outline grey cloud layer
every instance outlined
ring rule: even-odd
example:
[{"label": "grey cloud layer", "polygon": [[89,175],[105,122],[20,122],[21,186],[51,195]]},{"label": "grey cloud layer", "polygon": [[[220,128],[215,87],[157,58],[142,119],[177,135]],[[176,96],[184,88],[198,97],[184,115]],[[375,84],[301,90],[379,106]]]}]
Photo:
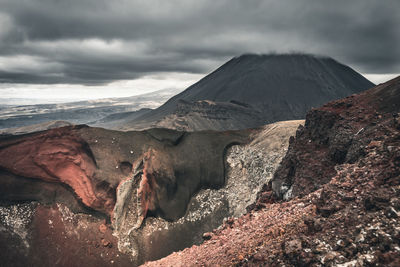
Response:
[{"label": "grey cloud layer", "polygon": [[166,1],[158,0],[136,1],[72,0],[66,1],[44,0],[0,0],[0,82],[53,83],[78,83],[89,84],[106,83],[114,80],[133,79],[150,73],[174,71],[181,72],[206,73],[229,58],[247,52],[261,53],[297,51],[331,56],[366,73],[395,73],[400,71],[399,32],[400,18],[400,2],[396,0],[378,1],[367,0],[339,1],[306,0],[278,1],[200,0],[194,1],[180,0]]}]

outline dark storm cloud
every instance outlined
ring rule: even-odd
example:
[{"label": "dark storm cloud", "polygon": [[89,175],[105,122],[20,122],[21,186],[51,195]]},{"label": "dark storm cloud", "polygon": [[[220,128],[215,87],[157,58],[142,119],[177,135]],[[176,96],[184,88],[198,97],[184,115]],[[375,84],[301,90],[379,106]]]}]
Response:
[{"label": "dark storm cloud", "polygon": [[72,0],[66,1],[44,0],[0,0],[0,82],[47,83],[71,83],[94,84],[126,79],[134,79],[150,73],[165,72],[182,72],[205,73],[231,57],[250,52],[259,53],[297,51],[331,56],[366,73],[396,73],[400,71],[399,33],[398,33],[400,2],[396,0],[380,1],[365,0],[341,1],[299,0],[287,1],[242,1],[236,0],[161,1],[126,1]]}]

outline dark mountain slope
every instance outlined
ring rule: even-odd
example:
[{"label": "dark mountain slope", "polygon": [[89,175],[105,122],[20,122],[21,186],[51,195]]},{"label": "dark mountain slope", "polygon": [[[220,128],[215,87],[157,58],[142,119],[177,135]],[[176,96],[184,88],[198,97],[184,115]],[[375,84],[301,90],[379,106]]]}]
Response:
[{"label": "dark mountain slope", "polygon": [[[164,117],[163,119],[152,125],[152,127],[159,128],[168,128],[183,131],[197,131],[210,129],[220,131],[238,129],[245,129],[264,124],[264,117],[261,112],[248,105],[244,105],[234,101],[230,102],[217,102],[206,100],[202,100],[194,102],[187,102],[184,100],[179,100],[174,112]],[[131,126],[120,123],[119,130],[130,130]]]},{"label": "dark mountain slope", "polygon": [[298,54],[290,54],[286,55],[245,55],[234,58],[204,78],[181,93],[172,98],[159,108],[140,117],[130,125],[149,126],[169,115],[175,111],[179,101],[195,102],[201,100],[209,100],[219,102],[237,101],[251,105],[255,109],[263,113],[264,123],[283,120],[303,118],[310,108],[319,106],[326,102],[360,92],[373,86],[372,83],[352,69],[330,58]]}]

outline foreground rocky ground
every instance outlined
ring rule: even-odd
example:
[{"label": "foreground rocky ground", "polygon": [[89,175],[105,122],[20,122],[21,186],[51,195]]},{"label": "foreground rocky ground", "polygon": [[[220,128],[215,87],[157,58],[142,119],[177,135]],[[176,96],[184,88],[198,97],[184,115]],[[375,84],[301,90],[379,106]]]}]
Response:
[{"label": "foreground rocky ground", "polygon": [[147,266],[280,266],[400,266],[400,77],[360,94],[330,103],[309,113],[304,128],[300,127],[296,134],[296,139],[291,139],[289,150],[275,174],[272,183],[267,184],[249,212],[240,218],[227,220],[223,227],[205,235],[207,240],[200,246],[193,246],[155,262],[148,262]]},{"label": "foreground rocky ground", "polygon": [[157,129],[141,132],[119,132],[81,126],[71,126],[18,136],[4,136],[0,141],[0,266],[135,266],[148,260],[156,260],[173,252],[203,241],[202,235],[220,226],[227,217],[239,217],[246,212],[246,208],[256,200],[257,194],[272,177],[287,149],[289,138],[304,121],[288,121],[271,124],[258,129],[232,132],[214,132],[188,133]]}]

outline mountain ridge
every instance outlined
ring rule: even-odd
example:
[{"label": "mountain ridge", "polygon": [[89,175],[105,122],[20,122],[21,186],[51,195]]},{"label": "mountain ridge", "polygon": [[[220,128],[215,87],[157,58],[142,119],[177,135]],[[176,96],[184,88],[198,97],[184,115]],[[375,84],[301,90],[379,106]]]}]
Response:
[{"label": "mountain ridge", "polygon": [[[131,128],[155,125],[165,117],[175,112],[179,101],[195,102],[201,100],[208,100],[218,102],[238,101],[252,106],[264,114],[264,124],[278,121],[303,118],[306,112],[313,107],[317,107],[329,101],[360,92],[373,86],[374,84],[349,67],[344,65],[329,57],[301,54],[265,55],[247,54],[233,58],[211,73],[182,92],[171,98],[158,108],[127,123]],[[255,123],[255,127],[260,125]]]}]

